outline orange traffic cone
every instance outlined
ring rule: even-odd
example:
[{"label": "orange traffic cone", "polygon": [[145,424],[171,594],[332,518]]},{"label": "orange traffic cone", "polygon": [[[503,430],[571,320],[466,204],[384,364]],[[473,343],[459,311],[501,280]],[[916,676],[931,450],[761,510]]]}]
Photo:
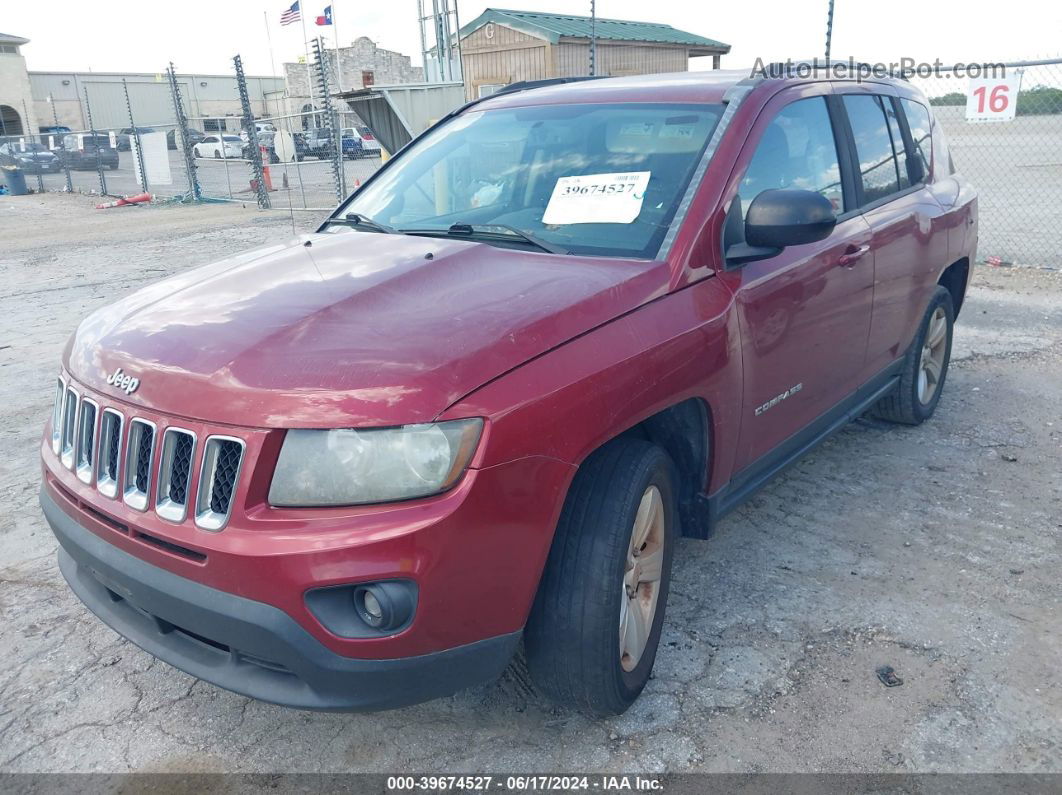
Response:
[{"label": "orange traffic cone", "polygon": [[270,167],[269,168],[270,157],[268,149],[264,146],[261,146],[260,149],[263,160],[263,180],[267,191],[273,191],[274,189],[271,182]]},{"label": "orange traffic cone", "polygon": [[147,192],[130,196],[122,197],[114,201],[105,203],[97,204],[95,209],[103,209],[140,203],[149,202],[152,200],[151,194]]}]

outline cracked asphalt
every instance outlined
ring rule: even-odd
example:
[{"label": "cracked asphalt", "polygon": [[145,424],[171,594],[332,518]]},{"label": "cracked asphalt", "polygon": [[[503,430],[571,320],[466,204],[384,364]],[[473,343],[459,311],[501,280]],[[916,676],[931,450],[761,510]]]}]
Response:
[{"label": "cracked asphalt", "polygon": [[[498,682],[413,708],[367,716],[289,711],[221,691],[158,662],[93,618],[65,586],[56,564],[56,543],[37,508],[39,436],[49,409],[62,344],[85,313],[161,276],[292,234],[290,218],[231,205],[94,210],[83,196],[0,197],[0,410],[3,452],[0,467],[0,771],[273,772],[795,772],[995,771],[1062,772],[1062,690],[1058,677],[1062,646],[1062,272],[978,267],[958,326],[948,384],[935,418],[916,429],[863,419],[852,424],[728,517],[710,541],[682,540],[655,679],[627,715],[594,721],[541,701],[517,659]],[[904,685],[886,689],[874,674],[879,665],[892,665]],[[305,214],[294,219],[301,232],[316,220]]]}]

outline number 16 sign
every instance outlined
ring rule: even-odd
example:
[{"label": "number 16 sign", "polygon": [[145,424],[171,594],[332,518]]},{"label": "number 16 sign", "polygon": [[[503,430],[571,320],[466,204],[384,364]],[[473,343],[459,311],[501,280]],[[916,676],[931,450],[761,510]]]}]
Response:
[{"label": "number 16 sign", "polygon": [[1003,77],[970,78],[966,106],[966,120],[973,122],[999,122],[1014,120],[1022,74],[1020,70]]}]

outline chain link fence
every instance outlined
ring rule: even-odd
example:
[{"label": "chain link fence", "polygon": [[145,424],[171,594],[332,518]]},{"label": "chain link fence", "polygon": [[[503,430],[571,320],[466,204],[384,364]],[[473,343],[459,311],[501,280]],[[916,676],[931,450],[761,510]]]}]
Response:
[{"label": "chain link fence", "polygon": [[233,58],[236,89],[226,116],[193,115],[187,100],[187,81],[171,65],[152,82],[117,80],[85,82],[77,99],[85,129],[64,128],[52,103],[52,118],[42,117],[39,124],[60,129],[44,134],[12,134],[0,129],[0,147],[9,147],[15,155],[33,154],[32,161],[19,157],[30,190],[71,192],[116,197],[148,193],[160,200],[249,202],[265,209],[329,211],[380,166],[382,152],[372,133],[353,112],[332,105],[328,60],[315,59],[319,105],[314,110],[286,114],[284,97],[275,96],[265,101],[266,112],[256,111],[249,95],[240,57]]},{"label": "chain link fence", "polygon": [[1008,264],[1062,268],[1062,59],[1006,63],[1007,74],[1021,73],[1021,81],[1014,120],[999,122],[966,121],[967,81],[948,70],[936,77],[910,79],[929,97],[935,115],[949,143],[956,168],[971,181],[979,193],[979,259]]}]

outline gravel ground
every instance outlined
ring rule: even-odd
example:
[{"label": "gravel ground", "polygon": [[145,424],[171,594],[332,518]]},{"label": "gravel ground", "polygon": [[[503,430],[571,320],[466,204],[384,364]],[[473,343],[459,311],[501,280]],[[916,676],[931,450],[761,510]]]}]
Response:
[{"label": "gravel ground", "polygon": [[[995,771],[1062,772],[1062,690],[1058,681],[1062,553],[1062,273],[1025,269],[978,269],[960,323],[946,393],[933,420],[917,429],[861,420],[851,425],[722,522],[712,541],[682,541],[656,676],[631,711],[616,720],[594,721],[542,702],[516,662],[499,682],[417,707],[373,715],[318,714],[285,710],[221,691],[157,662],[90,616],[63,583],[55,562],[55,541],[38,512],[37,441],[51,402],[52,381],[63,342],[85,313],[163,275],[292,234],[288,216],[226,206],[93,210],[83,196],[0,197],[0,401],[5,454],[0,460],[0,771],[418,771],[646,771],[792,772]],[[905,684],[886,690],[874,675],[879,665],[893,665]],[[295,219],[301,231],[313,222],[305,213]]]}]

